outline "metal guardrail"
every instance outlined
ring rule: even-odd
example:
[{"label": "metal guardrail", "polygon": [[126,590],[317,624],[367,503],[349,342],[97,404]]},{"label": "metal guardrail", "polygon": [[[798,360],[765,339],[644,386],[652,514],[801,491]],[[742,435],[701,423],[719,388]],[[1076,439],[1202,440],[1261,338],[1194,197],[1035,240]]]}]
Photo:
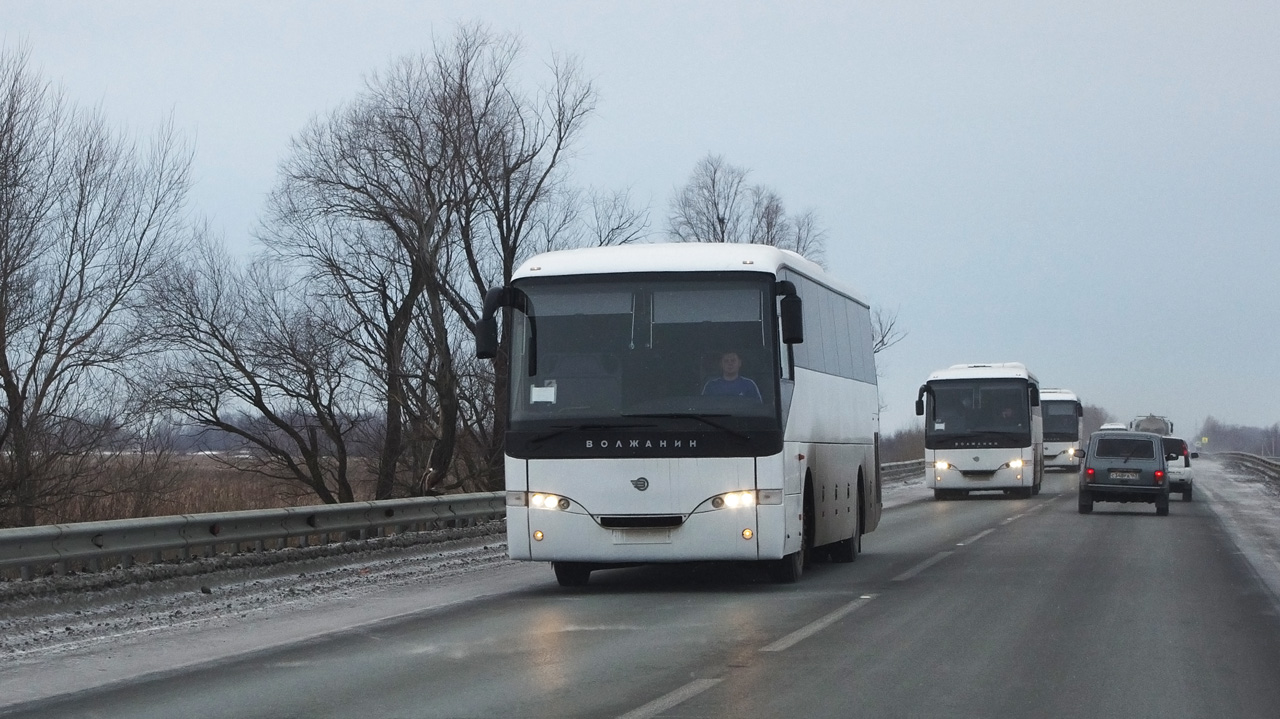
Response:
[{"label": "metal guardrail", "polygon": [[1271,480],[1280,481],[1280,462],[1253,454],[1241,452],[1214,452],[1212,456],[1225,462],[1239,466],[1247,470],[1264,476]]},{"label": "metal guardrail", "polygon": [[[66,572],[70,562],[84,562],[96,572],[103,558],[118,557],[122,566],[131,566],[137,556],[150,554],[152,562],[159,561],[163,552],[178,551],[184,560],[194,552],[215,553],[219,545],[232,545],[238,552],[246,543],[255,551],[265,551],[267,542],[278,541],[283,545],[295,538],[300,546],[306,546],[314,539],[328,540],[330,535],[358,533],[362,539],[391,526],[438,526],[447,521],[505,517],[505,492],[480,493],[289,508],[170,516],[0,529],[0,570],[20,567],[22,579],[30,579],[35,567],[53,565],[58,572]],[[882,481],[899,482],[924,472],[924,459],[881,464]]]},{"label": "metal guardrail", "polygon": [[155,562],[165,550],[180,550],[185,559],[193,549],[215,552],[218,545],[253,545],[256,551],[263,551],[267,541],[278,540],[283,544],[294,538],[304,547],[314,538],[328,540],[330,535],[358,533],[364,539],[388,527],[434,526],[471,519],[505,517],[505,492],[479,493],[302,507],[115,520],[6,529],[0,529],[0,568],[20,567],[23,579],[30,579],[33,566],[53,564],[65,571],[67,561],[88,560],[94,570],[103,557],[120,557],[122,566],[132,566],[135,556],[150,553]]},{"label": "metal guardrail", "polygon": [[882,481],[900,481],[916,475],[922,475],[925,470],[925,461],[922,457],[921,459],[898,462],[884,463],[881,466],[881,475]]}]

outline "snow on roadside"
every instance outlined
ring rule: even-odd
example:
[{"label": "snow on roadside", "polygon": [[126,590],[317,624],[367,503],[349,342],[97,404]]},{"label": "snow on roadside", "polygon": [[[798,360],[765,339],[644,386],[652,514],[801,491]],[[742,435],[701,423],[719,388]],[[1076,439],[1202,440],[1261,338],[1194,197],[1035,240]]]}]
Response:
[{"label": "snow on roadside", "polygon": [[507,563],[504,521],[467,528],[441,530],[259,554],[222,555],[177,565],[137,565],[99,573],[0,583],[0,660],[38,654],[73,652],[105,642],[209,623],[242,620],[267,614],[295,612],[405,586],[441,580]]},{"label": "snow on roadside", "polygon": [[1280,603],[1280,481],[1270,480],[1254,475],[1208,456],[1196,462],[1195,500],[1207,499],[1226,530],[1261,581],[1270,591],[1275,602]]}]

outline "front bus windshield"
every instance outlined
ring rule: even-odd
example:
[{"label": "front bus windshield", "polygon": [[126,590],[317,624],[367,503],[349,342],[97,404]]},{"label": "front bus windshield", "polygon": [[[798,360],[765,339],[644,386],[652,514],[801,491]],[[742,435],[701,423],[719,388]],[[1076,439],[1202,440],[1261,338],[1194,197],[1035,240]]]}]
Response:
[{"label": "front bus windshield", "polygon": [[1031,423],[1027,381],[1019,379],[965,379],[932,382],[927,396],[929,408],[926,413],[926,448],[933,449],[992,447],[1025,447],[1031,445]]},{"label": "front bus windshield", "polygon": [[[656,273],[581,277],[529,278],[514,283],[528,298],[512,316],[511,411],[512,430],[584,426],[652,427],[709,429],[706,418],[734,432],[776,429],[778,378],[772,275],[739,273]],[[738,375],[726,377],[726,366]]]},{"label": "front bus windshield", "polygon": [[1071,400],[1047,400],[1042,402],[1043,428],[1043,439],[1048,442],[1073,442],[1079,440],[1079,425],[1076,402]]}]

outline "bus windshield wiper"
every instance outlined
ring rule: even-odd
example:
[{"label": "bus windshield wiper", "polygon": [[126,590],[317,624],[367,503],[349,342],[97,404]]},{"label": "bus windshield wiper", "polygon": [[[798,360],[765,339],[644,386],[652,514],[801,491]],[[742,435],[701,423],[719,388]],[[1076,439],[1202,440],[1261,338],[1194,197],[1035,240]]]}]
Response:
[{"label": "bus windshield wiper", "polygon": [[653,427],[653,424],[603,424],[584,423],[568,425],[553,425],[558,428],[553,431],[532,438],[528,440],[531,444],[538,444],[572,431],[602,431],[616,429],[632,429],[642,427]]},{"label": "bus windshield wiper", "polygon": [[729,417],[729,414],[712,414],[674,413],[642,413],[640,414],[625,414],[621,416],[632,418],[665,418],[672,419],[685,418],[698,420],[716,429],[720,430],[749,443],[750,437],[746,434],[709,418],[714,417]]}]

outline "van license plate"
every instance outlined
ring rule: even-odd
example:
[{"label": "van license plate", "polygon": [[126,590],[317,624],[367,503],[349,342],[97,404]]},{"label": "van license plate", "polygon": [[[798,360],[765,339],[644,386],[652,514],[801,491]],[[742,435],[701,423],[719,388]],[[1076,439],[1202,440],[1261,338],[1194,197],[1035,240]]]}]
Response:
[{"label": "van license plate", "polygon": [[1135,471],[1122,471],[1112,470],[1109,475],[1112,480],[1131,481],[1138,479],[1138,473]]}]

